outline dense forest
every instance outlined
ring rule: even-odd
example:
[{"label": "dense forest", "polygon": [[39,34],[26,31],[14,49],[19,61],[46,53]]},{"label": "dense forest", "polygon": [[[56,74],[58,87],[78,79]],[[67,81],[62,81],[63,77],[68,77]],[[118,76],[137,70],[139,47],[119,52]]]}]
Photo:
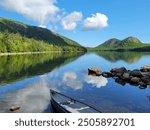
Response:
[{"label": "dense forest", "polygon": [[54,33],[47,29],[33,26],[31,26],[15,21],[7,19],[1,18],[0,19],[0,53],[13,52],[32,52],[51,51],[86,51],[86,49],[76,42],[70,39],[59,35]]}]

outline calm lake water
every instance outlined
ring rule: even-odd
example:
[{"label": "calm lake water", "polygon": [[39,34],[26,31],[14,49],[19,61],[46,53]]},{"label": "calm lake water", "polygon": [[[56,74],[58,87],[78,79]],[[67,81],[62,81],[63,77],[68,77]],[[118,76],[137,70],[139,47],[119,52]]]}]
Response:
[{"label": "calm lake water", "polygon": [[150,112],[150,99],[147,97],[150,96],[150,86],[144,89],[141,89],[137,86],[133,86],[129,84],[122,85],[115,82],[114,79],[110,78],[88,76],[88,71],[86,70],[90,67],[99,67],[103,71],[109,71],[111,68],[124,66],[128,69],[136,69],[141,67],[145,65],[150,65],[150,53],[130,52],[100,52],[98,53],[88,53],[84,54],[80,53],[75,54],[73,53],[56,53],[29,55],[2,56],[0,58],[0,112],[9,112],[9,108],[13,105],[18,105],[22,108],[16,112],[32,112],[36,113],[47,112],[51,112],[50,100],[50,96],[49,89],[53,89],[64,94],[93,106],[103,112],[143,112]]}]

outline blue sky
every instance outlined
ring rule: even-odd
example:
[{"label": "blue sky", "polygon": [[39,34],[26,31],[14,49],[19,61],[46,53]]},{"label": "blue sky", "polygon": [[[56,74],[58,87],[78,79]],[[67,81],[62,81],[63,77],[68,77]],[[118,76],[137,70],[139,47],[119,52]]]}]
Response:
[{"label": "blue sky", "polygon": [[130,36],[138,37],[142,42],[150,43],[150,0],[12,0],[12,2],[9,0],[0,0],[0,17],[10,18],[16,20],[32,25],[38,26],[45,27],[54,31],[60,34],[68,37],[76,41],[85,46],[96,46],[111,38],[123,39]]}]

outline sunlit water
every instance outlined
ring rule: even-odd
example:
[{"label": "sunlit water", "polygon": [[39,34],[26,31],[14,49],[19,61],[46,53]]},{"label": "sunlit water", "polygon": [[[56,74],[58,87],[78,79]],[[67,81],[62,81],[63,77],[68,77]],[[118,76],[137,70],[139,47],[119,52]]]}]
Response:
[{"label": "sunlit water", "polygon": [[97,77],[89,76],[87,69],[90,67],[99,67],[103,71],[109,71],[111,68],[124,66],[128,69],[136,69],[142,66],[146,65],[150,65],[150,53],[140,53],[126,52],[122,53],[118,52],[100,52],[102,53],[72,54],[49,54],[35,55],[13,56],[6,56],[0,57],[0,112],[9,112],[9,108],[13,105],[18,105],[22,108],[16,112],[51,112],[50,100],[50,96],[49,89],[53,89],[66,95],[79,100],[93,106],[103,112],[150,112],[150,101],[148,97],[150,94],[150,89],[149,85],[146,89],[141,89],[137,86],[134,86],[127,84],[123,86],[117,83],[111,78]]}]

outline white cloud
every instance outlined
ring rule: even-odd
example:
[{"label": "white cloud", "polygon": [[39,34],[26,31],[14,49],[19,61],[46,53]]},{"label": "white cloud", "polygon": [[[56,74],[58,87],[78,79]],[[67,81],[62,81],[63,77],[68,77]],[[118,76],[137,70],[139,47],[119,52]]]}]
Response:
[{"label": "white cloud", "polygon": [[[60,9],[57,5],[56,6],[57,0],[0,0],[0,6],[1,6],[5,9],[10,11],[15,12],[22,15],[26,18],[33,21],[38,22],[39,26],[45,28],[49,28],[54,31],[57,32],[61,30],[58,27],[60,21],[64,30],[74,30],[77,26],[78,22],[83,22],[83,30],[97,30],[108,26],[108,22],[107,24],[108,19],[106,15],[100,13],[96,13],[96,14],[83,20],[83,16],[82,12],[74,11],[67,15],[67,14],[64,9]],[[57,23],[57,27],[56,25]]]},{"label": "white cloud", "polygon": [[92,15],[92,17],[90,17],[86,18],[83,22],[83,30],[98,30],[108,26],[108,22],[107,24],[108,20],[108,18],[105,14],[97,13],[95,14],[97,15]]},{"label": "white cloud", "polygon": [[83,86],[82,82],[81,81],[77,79],[77,76],[75,72],[65,72],[63,76],[63,81],[65,84],[67,86],[77,90],[77,89],[81,89]]},{"label": "white cloud", "polygon": [[37,22],[42,26],[50,22],[58,21],[56,20],[57,16],[56,16],[59,10],[61,10],[54,4],[56,4],[56,0],[1,0],[0,2],[0,6],[1,5],[6,9],[11,11],[16,12],[23,15],[25,17],[29,19]]},{"label": "white cloud", "polygon": [[107,82],[108,83],[107,79],[102,76],[98,77],[94,76],[87,76],[86,75],[85,80],[88,84],[92,84],[98,88],[100,88],[104,86],[106,86]]},{"label": "white cloud", "polygon": [[76,28],[77,24],[77,22],[81,21],[83,16],[81,12],[73,11],[75,12],[73,12],[66,16],[61,20],[61,23],[63,27],[63,29],[68,30],[74,30]]}]

